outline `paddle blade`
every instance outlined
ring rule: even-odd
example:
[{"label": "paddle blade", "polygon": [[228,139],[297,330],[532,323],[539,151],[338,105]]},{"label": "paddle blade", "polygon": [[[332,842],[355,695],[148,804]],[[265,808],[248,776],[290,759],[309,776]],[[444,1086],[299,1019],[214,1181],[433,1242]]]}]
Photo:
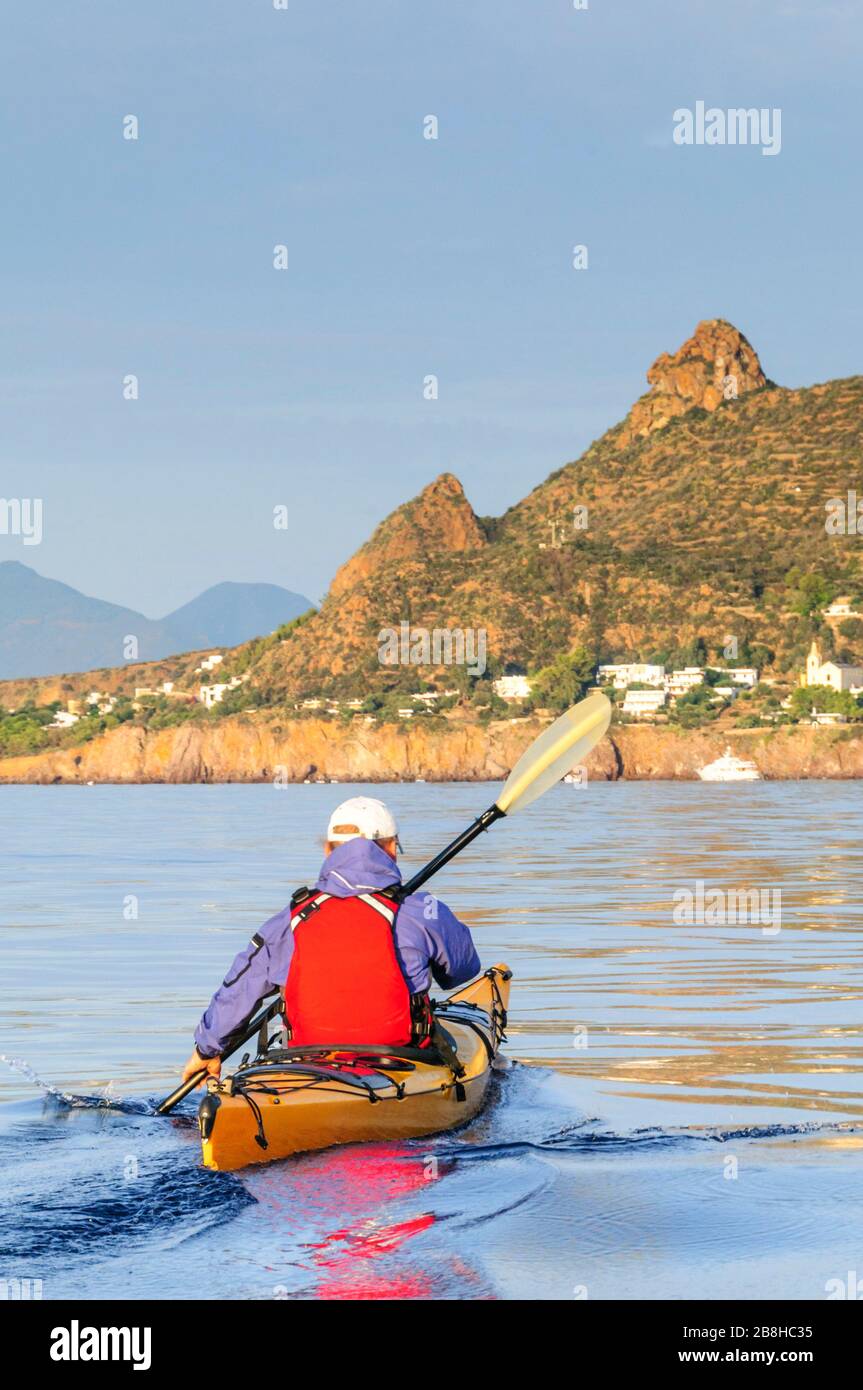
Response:
[{"label": "paddle blade", "polygon": [[569,709],[535,740],[518,761],[512,770],[496,803],[500,810],[510,815],[532,803],[583,759],[605,734],[611,718],[612,707],[607,697],[601,692],[597,691]]}]

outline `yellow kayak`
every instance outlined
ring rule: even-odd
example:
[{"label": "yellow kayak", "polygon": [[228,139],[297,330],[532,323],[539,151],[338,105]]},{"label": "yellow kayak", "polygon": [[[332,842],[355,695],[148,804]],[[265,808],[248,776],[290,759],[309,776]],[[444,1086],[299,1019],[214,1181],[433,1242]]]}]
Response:
[{"label": "yellow kayak", "polygon": [[338,1144],[411,1138],[461,1127],[477,1115],[485,1100],[493,1061],[504,1035],[511,974],[505,965],[497,965],[435,1006],[437,1037],[430,1048],[289,1048],[271,1054],[218,1081],[212,1081],[198,1111],[205,1167],[232,1170]]}]

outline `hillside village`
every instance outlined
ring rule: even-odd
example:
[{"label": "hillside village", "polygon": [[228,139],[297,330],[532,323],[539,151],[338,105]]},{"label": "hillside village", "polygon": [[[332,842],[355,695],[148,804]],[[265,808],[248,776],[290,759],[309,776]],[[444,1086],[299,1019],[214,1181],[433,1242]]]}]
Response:
[{"label": "hillside village", "polygon": [[[232,677],[224,682],[200,683],[193,690],[178,688],[174,680],[163,680],[158,687],[135,686],[132,698],[95,689],[80,696],[67,699],[65,708],[61,708],[58,701],[53,720],[44,727],[49,729],[74,727],[87,711],[103,716],[114,714],[125,706],[135,714],[141,713],[156,701],[176,701],[188,707],[197,703],[209,710],[222,702],[226,694],[238,688],[248,679],[248,674]],[[215,671],[224,660],[224,653],[208,654],[194,670],[194,674]],[[12,715],[17,711],[13,708],[6,712]]]},{"label": "hillside village", "polygon": [[[807,724],[829,727],[863,720],[863,666],[824,658],[815,639],[795,685],[748,665],[689,665],[669,670],[660,662],[636,661],[598,664],[582,684],[579,694],[602,688],[613,702],[615,723],[675,723],[684,728],[701,728],[715,721],[723,728]],[[231,667],[231,651],[207,653],[192,669],[186,685],[167,678],[156,685],[134,685],[127,695],[96,689],[34,709],[5,711],[6,726],[38,712],[37,737],[15,742],[7,736],[4,753],[37,751],[65,733],[75,743],[129,720],[147,724],[156,715],[156,728],[198,717],[217,716],[262,708],[254,693],[245,691],[251,673],[227,674],[223,680],[203,679]],[[367,725],[433,718],[446,721],[506,717],[513,723],[536,715],[550,717],[572,697],[548,704],[542,677],[512,672],[475,684],[471,698],[466,700],[464,687],[428,688],[384,698],[371,694],[342,698],[322,694],[296,699],[283,708],[294,718],[358,720]],[[823,611],[827,622],[859,617],[848,596],[842,596]]]}]

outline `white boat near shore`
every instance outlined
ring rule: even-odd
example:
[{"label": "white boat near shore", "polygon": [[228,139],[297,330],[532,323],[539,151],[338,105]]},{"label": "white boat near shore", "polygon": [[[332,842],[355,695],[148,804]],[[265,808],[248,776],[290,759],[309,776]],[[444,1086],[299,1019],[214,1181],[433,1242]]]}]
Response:
[{"label": "white boat near shore", "polygon": [[732,753],[729,745],[722,756],[698,771],[698,775],[701,780],[714,782],[749,781],[761,780],[761,774],[754,762],[741,759]]}]

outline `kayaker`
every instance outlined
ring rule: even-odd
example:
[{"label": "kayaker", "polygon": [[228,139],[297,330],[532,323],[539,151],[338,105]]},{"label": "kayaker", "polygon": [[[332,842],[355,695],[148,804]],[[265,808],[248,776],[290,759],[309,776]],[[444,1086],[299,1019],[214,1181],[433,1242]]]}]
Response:
[{"label": "kayaker", "polygon": [[340,1044],[427,1045],[432,1027],[427,993],[433,980],[441,989],[452,989],[477,975],[482,967],[469,930],[441,901],[425,891],[411,895],[399,906],[381,891],[402,883],[397,858],[400,845],[396,821],[384,802],[359,795],[340,804],[330,817],[325,845],[326,856],[314,889],[295,892],[291,904],[267,921],[235,959],[221,987],[216,991],[195,1032],[195,1048],[184,1069],[183,1080],[205,1067],[209,1076],[220,1075],[220,1059],[230,1035],[247,1024],[264,998],[282,990],[291,1045]]}]

